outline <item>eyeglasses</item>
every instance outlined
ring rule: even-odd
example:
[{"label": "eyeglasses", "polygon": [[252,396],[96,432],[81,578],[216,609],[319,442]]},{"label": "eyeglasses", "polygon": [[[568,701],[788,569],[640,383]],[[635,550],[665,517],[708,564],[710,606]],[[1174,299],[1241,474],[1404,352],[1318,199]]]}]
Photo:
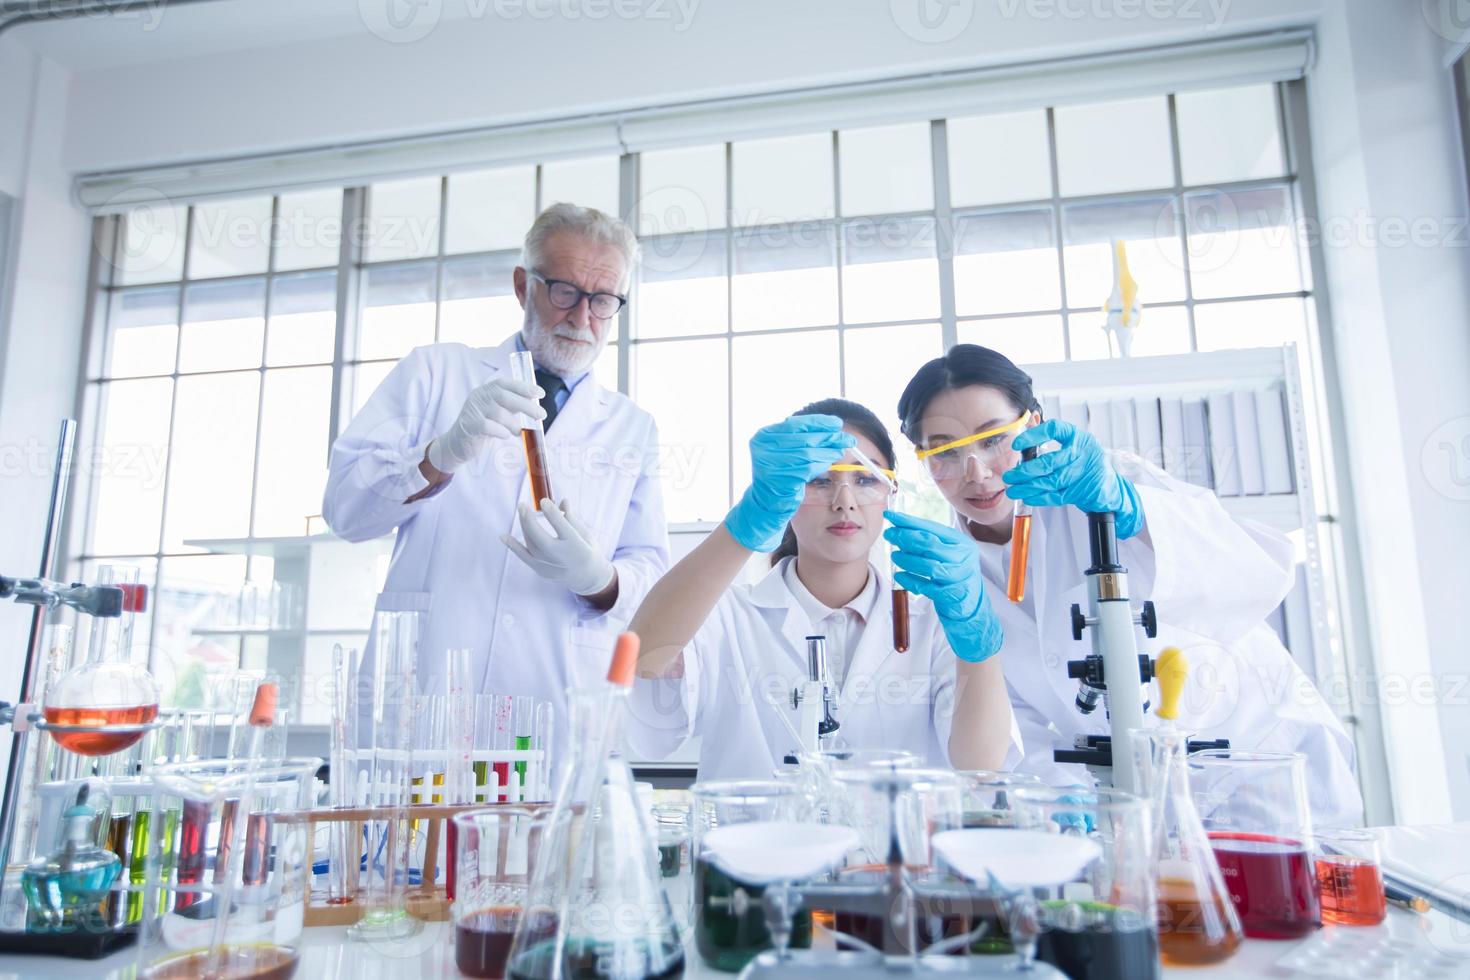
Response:
[{"label": "eyeglasses", "polygon": [[616,315],[626,303],[626,298],[616,294],[604,292],[587,292],[573,283],[555,279],[548,279],[535,270],[530,270],[528,274],[545,285],[550,303],[553,307],[563,310],[571,310],[578,306],[584,297],[588,299],[590,314],[599,320],[607,320]]},{"label": "eyeglasses", "polygon": [[888,485],[863,467],[850,464],[837,464],[826,474],[807,481],[803,504],[830,507],[836,499],[842,488],[847,487],[856,505],[865,506],[886,502],[890,492]]},{"label": "eyeglasses", "polygon": [[924,461],[935,481],[954,479],[963,475],[969,457],[974,456],[983,468],[994,473],[1005,461],[1015,435],[1029,418],[1029,411],[1011,423],[974,434],[932,448],[915,450],[917,457]]}]

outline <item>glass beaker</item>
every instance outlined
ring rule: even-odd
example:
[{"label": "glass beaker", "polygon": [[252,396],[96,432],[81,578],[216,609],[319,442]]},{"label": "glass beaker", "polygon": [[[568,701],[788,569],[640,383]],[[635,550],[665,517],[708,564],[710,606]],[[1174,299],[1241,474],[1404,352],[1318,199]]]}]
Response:
[{"label": "glass beaker", "polygon": [[165,765],[154,770],[153,827],[166,827],[171,814],[180,815],[177,834],[154,834],[150,840],[138,954],[139,976],[148,980],[169,980],[207,976],[225,980],[252,978],[283,980],[294,973],[304,921],[311,850],[305,815],[314,802],[314,778],[322,762],[316,758],[294,758],[263,766],[258,760],[232,759]]},{"label": "glass beaker", "polygon": [[159,711],[159,691],[147,668],[131,660],[131,636],[134,616],[143,608],[146,591],[138,584],[139,572],[136,566],[102,565],[98,567],[97,585],[122,589],[124,595],[123,610],[117,617],[93,617],[90,640],[84,661],[61,675],[46,691],[43,709],[47,730],[59,746],[79,755],[106,756],[138,743],[152,727]]},{"label": "glass beaker", "polygon": [[1343,925],[1377,925],[1385,919],[1387,909],[1381,870],[1381,847],[1377,832],[1366,829],[1329,829],[1315,831],[1316,848],[1315,865],[1323,920]]},{"label": "glass beaker", "polygon": [[[804,819],[808,809],[808,798],[799,786],[772,780],[701,781],[693,785],[691,858],[696,946],[704,962],[716,970],[740,972],[755,956],[773,945],[761,901],[766,887],[737,880],[718,868],[704,851],[703,842],[709,832],[720,827],[763,821]],[[801,909],[793,919],[790,948],[809,948],[812,935],[812,912]]]},{"label": "glass beaker", "polygon": [[681,870],[683,850],[690,837],[690,807],[684,804],[672,803],[655,803],[652,811],[657,836],[660,876],[664,878],[676,878]]},{"label": "glass beaker", "polygon": [[[888,863],[896,845],[905,868],[915,881],[941,884],[943,876],[934,870],[930,842],[934,833],[963,827],[962,780],[951,770],[913,768],[902,762],[895,764],[876,764],[845,769],[835,773],[831,821],[858,831],[860,846],[851,858],[855,863],[837,876],[843,882],[880,884],[892,873]],[[856,937],[881,950],[895,954],[920,949],[938,940],[970,931],[967,917],[927,914],[916,904],[909,905],[905,916],[875,916],[839,911],[833,919],[837,933]]]},{"label": "glass beaker", "polygon": [[[1017,789],[1013,796],[1019,827],[1051,833],[1085,835],[1100,845],[1097,855],[1072,882],[1057,887],[1034,889],[1039,906],[1035,911],[1040,931],[1036,944],[1037,959],[1054,965],[1073,980],[1147,980],[1161,976],[1157,927],[1156,893],[1151,858],[1150,802],[1133,794],[1111,789],[1032,787]],[[1018,949],[1024,944],[1013,915],[1012,934]]]},{"label": "glass beaker", "polygon": [[[455,960],[460,973],[470,977],[503,978],[515,931],[525,906],[530,881],[540,853],[547,820],[552,816],[549,808],[508,805],[456,814],[453,818],[457,848],[452,858],[456,867],[456,892],[451,912],[455,930]],[[569,810],[557,819],[569,819]]]},{"label": "glass beaker", "polygon": [[571,693],[572,763],[560,785],[522,918],[511,945],[508,975],[525,980],[596,978],[639,980],[683,975],[683,946],[651,855],[653,835],[620,747],[636,650],[636,637],[624,633],[606,686]]},{"label": "glass beaker", "polygon": [[408,935],[417,928],[406,909],[406,893],[409,877],[410,833],[408,810],[411,793],[417,656],[420,625],[418,612],[378,610],[375,614],[374,652],[369,685],[359,681],[351,685],[352,713],[360,722],[359,736],[366,747],[357,753],[361,804],[375,810],[378,815],[364,823],[366,858],[358,878],[358,899],[363,908],[362,918],[347,930],[350,939],[365,941]]},{"label": "glass beaker", "polygon": [[1162,960],[1169,965],[1199,965],[1222,961],[1235,953],[1244,937],[1241,923],[1191,795],[1186,764],[1188,733],[1172,727],[1131,730],[1136,790],[1150,800],[1152,831],[1152,858],[1158,891],[1159,937]]},{"label": "glass beaker", "polygon": [[1044,786],[1043,780],[1033,774],[982,770],[956,772],[961,781],[963,798],[963,826],[968,829],[981,828],[1013,828],[1017,826],[1014,809],[1010,797],[1019,788]]},{"label": "glass beaker", "polygon": [[1305,756],[1299,753],[1254,752],[1231,749],[1209,749],[1187,756],[1190,790],[1246,935],[1253,938],[1300,938],[1320,927],[1321,913],[1313,862],[1313,833],[1305,779]]}]

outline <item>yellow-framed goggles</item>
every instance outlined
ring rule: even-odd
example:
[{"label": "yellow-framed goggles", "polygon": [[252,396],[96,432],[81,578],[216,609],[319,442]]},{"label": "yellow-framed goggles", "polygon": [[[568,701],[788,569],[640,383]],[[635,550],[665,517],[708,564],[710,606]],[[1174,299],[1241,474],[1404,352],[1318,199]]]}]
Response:
[{"label": "yellow-framed goggles", "polygon": [[1031,413],[1027,411],[1014,421],[1005,425],[989,429],[934,447],[914,450],[919,460],[925,460],[935,455],[999,435],[1019,429],[1025,424]]},{"label": "yellow-framed goggles", "polygon": [[[867,466],[861,464],[840,463],[829,466],[829,471],[842,472],[871,472]],[[894,470],[880,467],[879,471],[891,480],[896,480],[896,474]]]}]

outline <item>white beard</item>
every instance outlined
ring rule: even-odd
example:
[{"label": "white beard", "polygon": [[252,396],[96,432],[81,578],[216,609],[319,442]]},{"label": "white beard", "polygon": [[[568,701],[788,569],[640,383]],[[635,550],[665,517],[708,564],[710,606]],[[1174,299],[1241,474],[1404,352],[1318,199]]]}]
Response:
[{"label": "white beard", "polygon": [[[537,322],[537,318],[528,310],[523,331],[523,340],[537,365],[564,377],[583,373],[592,365],[605,346],[609,334],[605,331],[600,341],[595,339],[592,330],[582,331],[565,322],[549,328]],[[589,343],[578,343],[569,338],[583,339]]]}]

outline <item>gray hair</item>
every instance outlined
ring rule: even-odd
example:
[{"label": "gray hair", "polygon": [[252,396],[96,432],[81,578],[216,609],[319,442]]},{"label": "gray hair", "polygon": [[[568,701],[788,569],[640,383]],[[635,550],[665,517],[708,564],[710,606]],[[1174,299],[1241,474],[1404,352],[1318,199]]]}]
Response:
[{"label": "gray hair", "polygon": [[521,258],[521,265],[528,269],[538,268],[546,240],[555,233],[564,232],[576,234],[596,243],[613,246],[621,252],[625,260],[626,274],[630,278],[639,259],[640,248],[634,231],[623,221],[596,209],[559,201],[544,209],[535,219],[525,238]]}]

